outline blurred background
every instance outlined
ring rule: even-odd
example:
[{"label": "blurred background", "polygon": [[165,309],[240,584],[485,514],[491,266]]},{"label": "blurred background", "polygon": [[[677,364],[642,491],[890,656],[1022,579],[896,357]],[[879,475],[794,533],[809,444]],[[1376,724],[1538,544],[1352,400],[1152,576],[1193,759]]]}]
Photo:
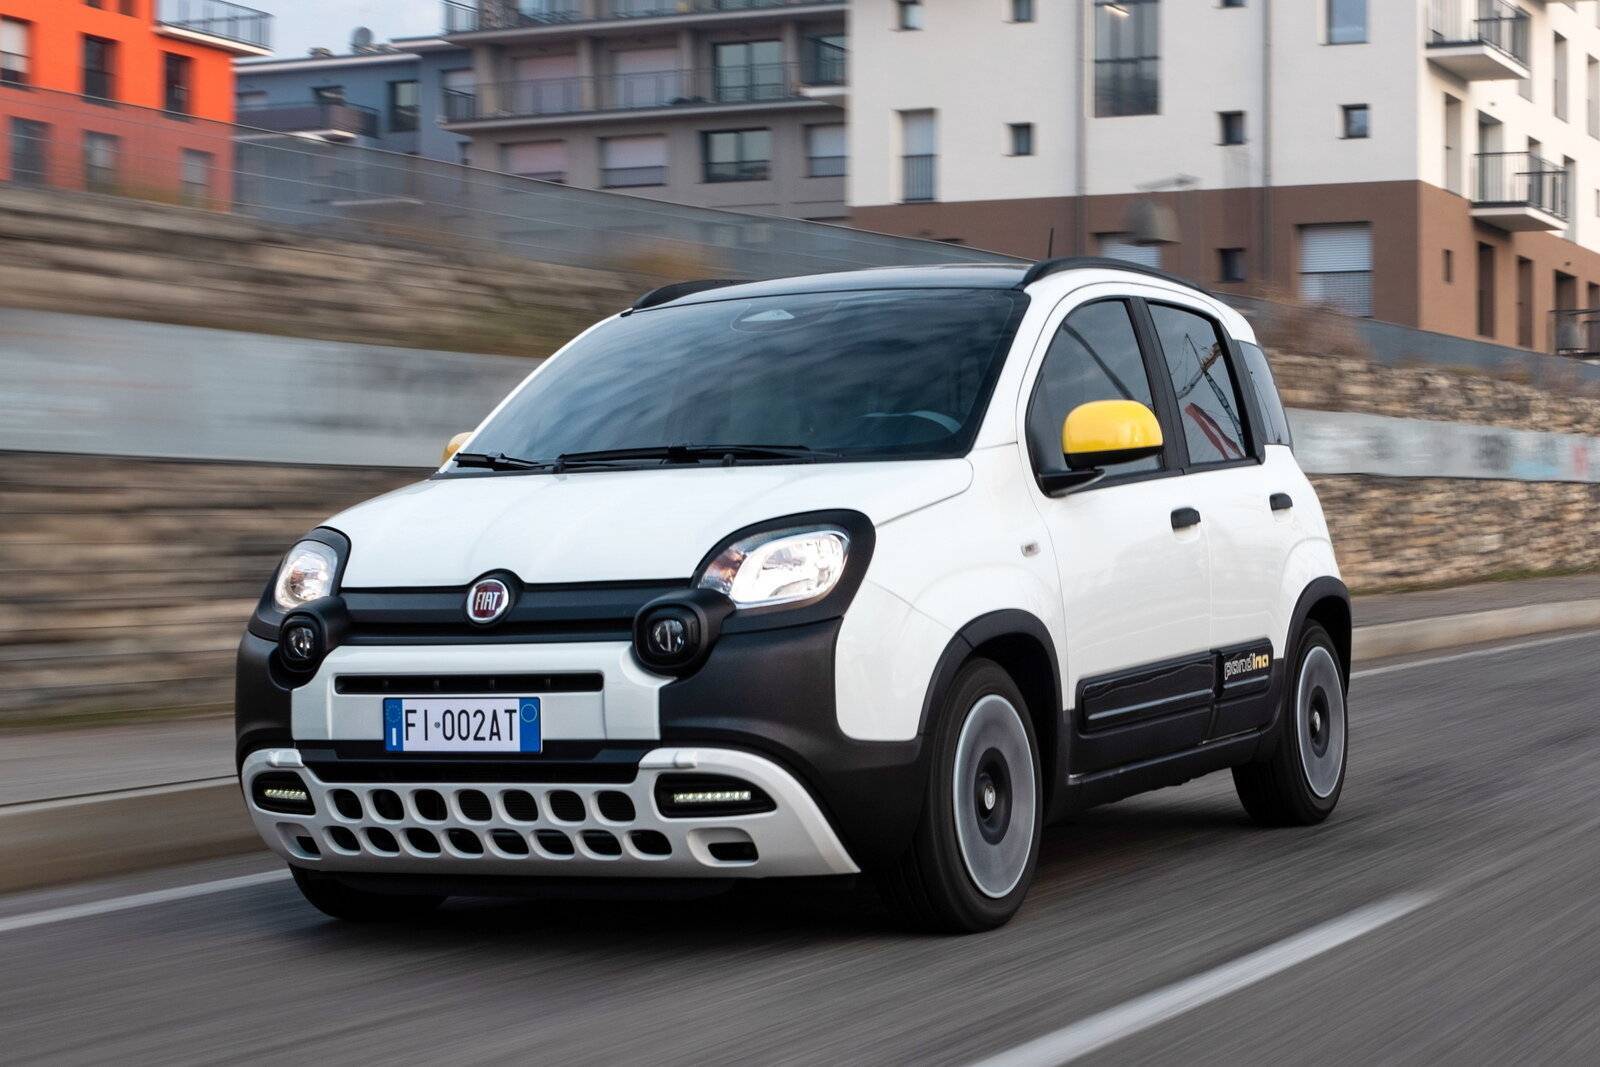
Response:
[{"label": "blurred background", "polygon": [[[1600,624],[1600,150],[1600,5],[1590,0],[258,0],[265,11],[219,0],[0,0],[0,698],[0,890],[32,892],[20,915],[83,881],[252,851],[230,776],[232,649],[283,548],[335,510],[423,476],[441,449],[568,337],[659,283],[698,277],[767,277],[874,266],[1098,255],[1164,268],[1195,280],[1245,311],[1269,350],[1302,465],[1314,475],[1373,660]],[[1591,658],[1574,653],[1554,678],[1495,698],[1519,709],[1548,698],[1554,749],[1598,753],[1583,707]],[[1402,768],[1445,759],[1432,786],[1405,806],[1450,805],[1459,766],[1432,741],[1452,727],[1420,719],[1392,739],[1396,778],[1366,784],[1412,790]],[[874,1058],[973,1056],[1005,1041],[939,1045],[908,1023]],[[1211,792],[1183,801],[1192,833],[1239,834]],[[1140,800],[1090,826],[1105,859],[1118,832],[1148,833]],[[1489,672],[1440,708],[1486,710],[1506,672]],[[1545,1051],[1600,1047],[1592,1027],[1546,1033]],[[645,1050],[573,1038],[566,1052],[599,1060]],[[17,1025],[39,1053],[52,1049],[46,1011]],[[1055,854],[1063,874],[1077,845],[1063,838]],[[108,1020],[129,1005],[100,990]],[[134,1053],[179,1055],[153,1038]],[[1479,756],[1514,743],[1483,737]]]}]

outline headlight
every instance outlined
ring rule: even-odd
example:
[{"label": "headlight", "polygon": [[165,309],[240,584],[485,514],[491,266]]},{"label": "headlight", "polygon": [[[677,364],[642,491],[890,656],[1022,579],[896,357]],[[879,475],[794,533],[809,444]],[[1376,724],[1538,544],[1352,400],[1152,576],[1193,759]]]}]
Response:
[{"label": "headlight", "polygon": [[294,546],[281,566],[274,584],[274,602],[279,609],[286,612],[331,594],[337,569],[337,554],[332,547],[317,541],[302,541]]},{"label": "headlight", "polygon": [[740,608],[763,607],[819,599],[832,590],[844,573],[850,538],[842,528],[824,527],[761,533],[732,544],[706,566],[697,585],[724,593]]}]

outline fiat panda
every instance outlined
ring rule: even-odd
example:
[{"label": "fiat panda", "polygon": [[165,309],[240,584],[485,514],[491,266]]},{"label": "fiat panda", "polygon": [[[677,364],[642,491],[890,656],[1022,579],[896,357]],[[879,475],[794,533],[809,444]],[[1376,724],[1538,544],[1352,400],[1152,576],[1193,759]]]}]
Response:
[{"label": "fiat panda", "polygon": [[313,906],[355,920],[411,917],[452,895],[518,892],[559,879],[726,879],[872,875],[895,913],[939,931],[992,929],[1017,912],[1035,872],[1043,826],[1086,807],[1229,769],[1246,812],[1261,824],[1313,825],[1334,810],[1344,781],[1351,614],[1318,498],[1296,462],[1284,410],[1250,325],[1225,303],[1170,276],[1111,261],[1068,259],[1034,264],[883,269],[748,283],[712,281],[665,286],[583,333],[533,371],[425,480],[332,517],[289,550],[251,618],[237,657],[237,761],[250,818]]}]

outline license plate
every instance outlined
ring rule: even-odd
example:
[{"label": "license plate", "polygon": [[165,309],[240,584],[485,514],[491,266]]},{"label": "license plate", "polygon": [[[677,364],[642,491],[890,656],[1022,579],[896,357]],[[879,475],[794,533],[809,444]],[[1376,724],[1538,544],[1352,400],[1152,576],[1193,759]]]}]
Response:
[{"label": "license plate", "polygon": [[383,698],[384,744],[388,752],[505,752],[538,753],[542,750],[542,713],[540,697],[479,696],[446,698]]}]

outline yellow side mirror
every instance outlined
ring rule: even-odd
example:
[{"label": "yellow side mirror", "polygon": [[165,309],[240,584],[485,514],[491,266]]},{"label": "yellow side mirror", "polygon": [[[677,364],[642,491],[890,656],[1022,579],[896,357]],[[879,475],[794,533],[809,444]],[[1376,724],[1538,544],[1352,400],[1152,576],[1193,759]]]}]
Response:
[{"label": "yellow side mirror", "polygon": [[1082,404],[1069,413],[1064,422],[1062,432],[1062,450],[1069,467],[1075,470],[1087,470],[1140,459],[1159,454],[1163,447],[1163,436],[1159,421],[1153,412],[1142,404],[1129,400],[1102,400]]},{"label": "yellow side mirror", "polygon": [[448,462],[472,435],[472,431],[466,431],[453,435],[443,450],[442,462]]}]

